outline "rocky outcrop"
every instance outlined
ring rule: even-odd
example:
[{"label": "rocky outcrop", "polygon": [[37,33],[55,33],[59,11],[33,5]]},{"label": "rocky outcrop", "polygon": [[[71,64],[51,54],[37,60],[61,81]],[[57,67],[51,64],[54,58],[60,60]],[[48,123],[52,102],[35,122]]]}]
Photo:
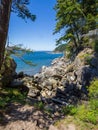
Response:
[{"label": "rocky outcrop", "polygon": [[[54,129],[58,130],[59,129],[75,129],[75,126],[72,124],[67,124],[66,126],[61,124],[60,128],[54,127],[53,124],[58,120],[62,119],[66,116],[65,115],[62,110],[64,110],[65,109],[67,105],[74,104],[76,105],[80,100],[87,100],[87,91],[86,86],[88,86],[90,82],[93,78],[98,77],[98,55],[94,53],[91,49],[87,48],[86,48],[77,55],[74,61],[69,60],[64,57],[55,59],[51,64],[49,67],[43,66],[41,72],[36,74],[33,76],[28,76],[23,74],[23,72],[19,73],[10,84],[10,87],[14,87],[20,89],[22,93],[23,92],[27,92],[27,97],[26,101],[30,101],[33,105],[29,105],[25,106],[14,104],[8,105],[9,110],[8,111],[9,115],[6,116],[10,122],[6,127],[0,127],[2,129],[6,128],[7,129],[28,129],[32,129],[34,127],[36,129],[42,129],[46,128],[50,130]],[[17,124],[21,124],[19,125],[15,126]],[[41,111],[38,110],[40,109]]]},{"label": "rocky outcrop", "polygon": [[12,86],[18,85],[18,88],[22,87],[22,91],[25,91],[25,89],[28,93],[28,97],[33,98],[39,99],[40,100],[49,99],[53,102],[59,103],[62,104],[67,104],[67,103],[71,104],[75,103],[76,104],[79,100],[84,99],[86,100],[87,98],[87,93],[86,86],[88,86],[90,82],[93,78],[98,76],[98,56],[91,50],[93,49],[86,48],[77,55],[74,61],[71,61],[65,58],[66,57],[58,58],[52,61],[51,66],[48,67],[44,66],[42,68],[41,72],[36,74],[35,75],[30,77],[25,75],[21,72],[18,76],[11,84],[11,86]]},{"label": "rocky outcrop", "polygon": [[94,53],[92,49],[88,48],[86,48],[78,54],[74,60],[74,61],[69,60],[64,57],[60,58],[58,58],[52,61],[51,66],[48,67],[44,66],[42,68],[41,72],[36,74],[33,76],[32,77],[28,76],[24,76],[22,72],[18,75],[18,80],[21,81],[22,85],[20,86],[26,86],[28,89],[28,97],[33,98],[39,99],[41,100],[48,99],[54,102],[62,104],[71,104],[75,103],[75,104],[80,100],[87,100],[87,91],[86,86],[88,86],[90,82],[93,78],[98,77],[98,55]]},{"label": "rocky outcrop", "polygon": [[0,88],[4,87],[12,82],[12,81],[16,76],[17,75],[15,71],[16,70],[16,66],[17,66],[14,60],[7,56],[6,56],[3,64],[0,72]]}]

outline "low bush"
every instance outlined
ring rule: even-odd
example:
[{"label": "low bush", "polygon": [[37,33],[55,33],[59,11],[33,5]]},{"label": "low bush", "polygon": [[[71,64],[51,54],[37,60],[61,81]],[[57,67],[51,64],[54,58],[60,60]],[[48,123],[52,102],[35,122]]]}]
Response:
[{"label": "low bush", "polygon": [[42,110],[44,110],[44,103],[40,101],[40,102],[35,103],[34,105],[37,109]]},{"label": "low bush", "polygon": [[69,59],[72,57],[73,53],[74,45],[72,43],[68,43],[66,46],[65,53],[66,57]]},{"label": "low bush", "polygon": [[67,115],[75,115],[77,112],[77,107],[73,106],[74,105],[70,105],[68,106],[64,106],[62,109],[62,113],[66,114]]},{"label": "low bush", "polygon": [[14,102],[25,103],[26,95],[26,93],[21,93],[18,89],[12,88],[4,88],[0,90],[0,108],[5,108],[7,104],[12,103],[10,102]]},{"label": "low bush", "polygon": [[89,87],[88,86],[89,95],[90,99],[94,98],[92,99],[98,99],[98,79],[94,79],[91,83]]},{"label": "low bush", "polygon": [[89,87],[88,86],[88,90],[89,102],[88,100],[87,104],[83,104],[76,107],[77,106],[66,106],[62,108],[62,112],[67,115],[73,115],[77,118],[84,122],[92,123],[92,124],[96,125],[98,122],[98,79],[94,79],[91,83]]},{"label": "low bush", "polygon": [[84,60],[85,64],[89,64],[90,65],[92,58],[93,57],[89,54],[84,54]]},{"label": "low bush", "polygon": [[94,47],[95,52],[97,52],[98,54],[98,40],[95,40]]},{"label": "low bush", "polygon": [[92,108],[90,104],[89,103],[86,107],[86,105],[82,105],[78,107],[77,115],[76,115],[80,120],[94,124],[97,124],[98,118],[98,112],[94,109]]}]

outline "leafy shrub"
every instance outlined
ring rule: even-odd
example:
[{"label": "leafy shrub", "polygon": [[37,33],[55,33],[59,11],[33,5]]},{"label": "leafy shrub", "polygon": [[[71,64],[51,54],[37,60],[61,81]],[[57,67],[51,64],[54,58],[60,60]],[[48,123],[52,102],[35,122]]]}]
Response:
[{"label": "leafy shrub", "polygon": [[91,98],[98,99],[98,79],[94,79],[91,83],[89,87],[88,86],[89,96]]},{"label": "leafy shrub", "polygon": [[98,53],[98,40],[95,40],[95,38],[89,39],[89,37],[85,36],[80,40],[82,40],[82,44],[80,45],[84,48],[87,47],[91,48],[96,52]]},{"label": "leafy shrub", "polygon": [[84,58],[85,64],[89,64],[90,65],[92,58],[93,57],[89,54],[84,54]]},{"label": "leafy shrub", "polygon": [[77,113],[77,117],[81,120],[87,122],[89,122],[93,124],[97,124],[98,118],[98,112],[94,109],[92,109],[92,108],[89,103],[88,106],[83,105],[79,106]]},{"label": "leafy shrub", "polygon": [[24,93],[22,94],[18,89],[12,88],[3,88],[5,89],[1,89],[0,92],[0,108],[5,108],[8,103],[13,102],[25,103],[26,95],[26,93]]},{"label": "leafy shrub", "polygon": [[82,45],[81,43],[82,48],[90,48],[94,49],[95,40],[92,38],[91,40],[88,36],[84,36],[83,38],[82,36],[81,42],[82,40]]},{"label": "leafy shrub", "polygon": [[92,39],[92,40],[93,41],[88,43],[88,47],[92,48],[97,54],[98,52],[98,40],[96,40]]},{"label": "leafy shrub", "polygon": [[87,105],[83,105],[79,106],[78,110],[77,115],[81,120],[95,124],[97,124],[98,122],[98,79],[94,79],[91,83],[89,87],[88,86],[88,91],[89,95],[88,93],[90,99]]},{"label": "leafy shrub", "polygon": [[97,52],[98,54],[98,40],[95,40],[94,48],[95,52]]},{"label": "leafy shrub", "polygon": [[87,123],[85,122],[90,123],[96,125],[98,122],[98,79],[94,79],[91,83],[88,89],[89,97],[89,102],[88,100],[87,104],[83,104],[76,107],[77,106],[70,105],[68,106],[64,106],[62,109],[62,113],[64,113],[66,115],[74,115],[75,118],[80,119],[82,122]]},{"label": "leafy shrub", "polygon": [[71,105],[70,106],[66,106],[62,108],[62,112],[67,115],[69,114],[70,115],[75,115],[77,111],[77,108],[75,106]]},{"label": "leafy shrub", "polygon": [[79,55],[80,60],[85,64],[91,65],[91,61],[93,57],[92,54],[88,53],[89,54],[85,53],[82,53],[84,54]]},{"label": "leafy shrub", "polygon": [[85,36],[81,39],[83,44],[81,45],[84,47],[89,47],[90,46],[89,41],[89,37]]},{"label": "leafy shrub", "polygon": [[64,52],[66,48],[66,44],[62,44],[58,45],[55,49],[54,52]]},{"label": "leafy shrub", "polygon": [[66,52],[66,56],[69,60],[73,54],[73,45],[68,44],[67,43],[66,48],[65,52],[66,50],[65,54]]},{"label": "leafy shrub", "polygon": [[10,98],[9,97],[5,97],[5,98],[0,97],[0,108],[4,108],[7,104],[8,101],[9,103]]},{"label": "leafy shrub", "polygon": [[40,102],[35,103],[34,106],[38,109],[43,110],[44,108],[44,103],[40,101]]},{"label": "leafy shrub", "polygon": [[91,108],[92,109],[97,111],[98,107],[98,100],[94,99],[91,99],[89,103],[89,104]]}]

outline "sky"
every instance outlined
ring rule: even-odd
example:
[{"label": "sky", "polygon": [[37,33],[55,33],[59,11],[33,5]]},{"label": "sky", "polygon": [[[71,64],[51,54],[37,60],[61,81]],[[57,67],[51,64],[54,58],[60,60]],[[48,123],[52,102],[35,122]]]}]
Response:
[{"label": "sky", "polygon": [[37,18],[36,18],[35,22],[28,20],[27,23],[23,20],[20,18],[15,15],[17,14],[12,13],[11,15],[9,29],[9,42],[12,44],[23,44],[23,46],[34,50],[52,50],[57,46],[55,46],[58,35],[53,35],[53,32],[55,28],[56,23],[55,18],[56,20],[56,13],[54,9],[53,9],[56,3],[56,0],[32,0],[32,2],[30,4],[30,9],[32,13],[36,15]]}]

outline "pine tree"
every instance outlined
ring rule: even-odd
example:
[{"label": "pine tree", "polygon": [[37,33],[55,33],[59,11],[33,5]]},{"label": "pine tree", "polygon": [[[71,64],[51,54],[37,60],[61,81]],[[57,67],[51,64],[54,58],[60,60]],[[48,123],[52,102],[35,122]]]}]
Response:
[{"label": "pine tree", "polygon": [[60,33],[62,34],[60,38],[57,41],[57,45],[61,44],[65,42],[65,43],[69,42],[72,43],[73,41],[74,45],[73,47],[77,49],[78,50],[81,45],[81,36],[86,33],[90,30],[96,29],[98,23],[97,18],[98,20],[98,0],[66,0],[57,0],[57,3],[55,7],[56,13],[57,13],[56,16],[57,24],[56,22],[55,33],[61,32]]},{"label": "pine tree", "polygon": [[73,41],[76,48],[78,48],[80,40],[79,36],[81,33],[81,29],[80,29],[83,25],[81,18],[83,17],[83,18],[85,17],[82,11],[79,2],[78,4],[76,0],[65,0],[67,1],[63,0],[58,0],[57,3],[56,7],[55,8],[57,12],[56,19],[57,17],[57,22],[55,30],[55,34],[56,33],[62,30],[63,30],[63,35],[58,41],[64,40],[67,41],[71,40]]}]

